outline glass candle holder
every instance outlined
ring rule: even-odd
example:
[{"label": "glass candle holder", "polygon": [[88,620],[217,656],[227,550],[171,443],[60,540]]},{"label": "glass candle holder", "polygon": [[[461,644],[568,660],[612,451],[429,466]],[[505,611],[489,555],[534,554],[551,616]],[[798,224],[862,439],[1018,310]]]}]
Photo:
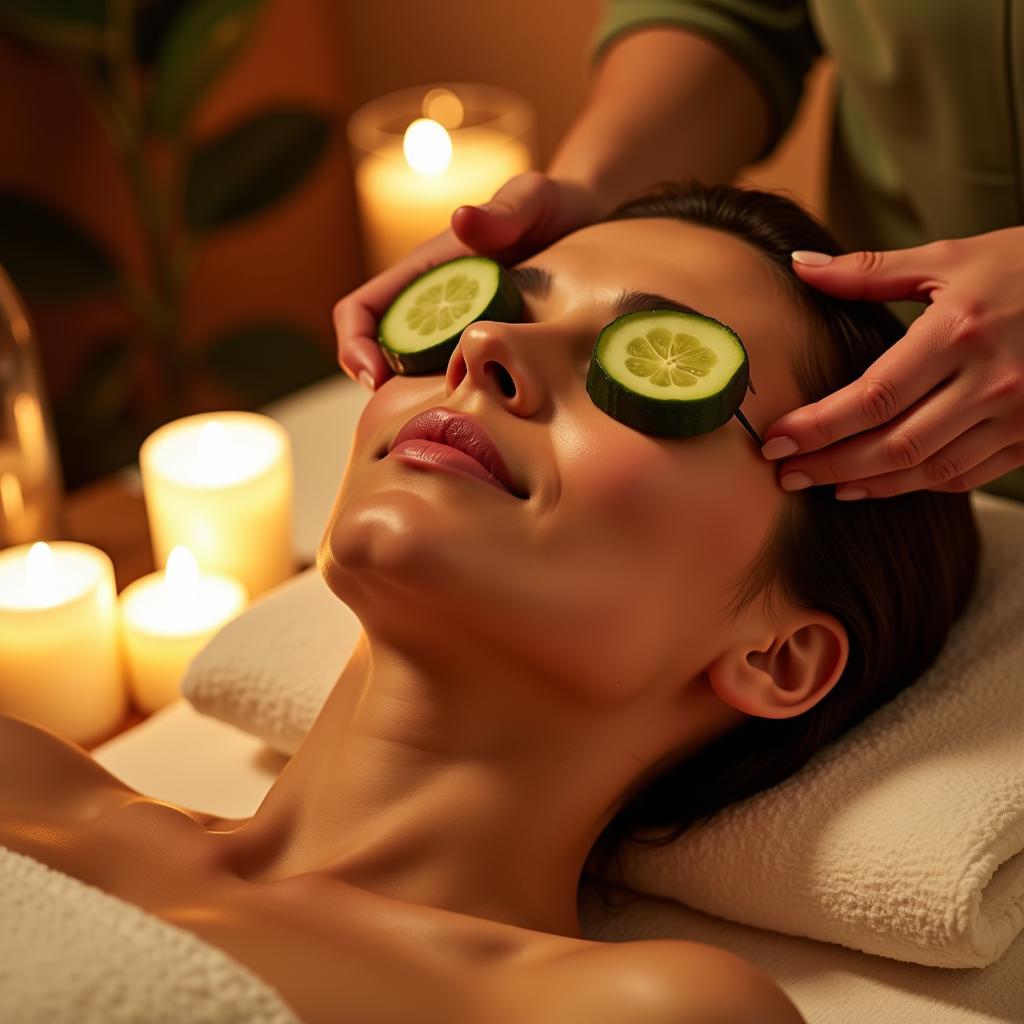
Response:
[{"label": "glass candle holder", "polygon": [[501,87],[468,83],[443,83],[408,88],[382,96],[362,106],[349,119],[347,129],[364,244],[365,268],[369,277],[388,267],[423,242],[448,227],[452,213],[460,205],[485,203],[512,177],[533,168],[535,156],[535,115],[527,100]]},{"label": "glass candle holder", "polygon": [[63,486],[50,414],[32,331],[22,303],[10,280],[0,266],[0,547],[60,536],[60,517]]}]

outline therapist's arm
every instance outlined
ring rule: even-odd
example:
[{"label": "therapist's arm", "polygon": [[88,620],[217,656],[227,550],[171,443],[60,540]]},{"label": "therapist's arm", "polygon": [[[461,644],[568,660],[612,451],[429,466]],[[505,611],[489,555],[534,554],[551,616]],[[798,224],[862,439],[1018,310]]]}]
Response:
[{"label": "therapist's arm", "polygon": [[548,177],[581,184],[596,194],[608,210],[649,185],[662,180],[696,178],[706,182],[730,182],[741,168],[763,154],[770,131],[770,107],[753,74],[716,42],[685,28],[659,25],[639,28],[615,39],[597,62],[585,104],[546,169]]}]

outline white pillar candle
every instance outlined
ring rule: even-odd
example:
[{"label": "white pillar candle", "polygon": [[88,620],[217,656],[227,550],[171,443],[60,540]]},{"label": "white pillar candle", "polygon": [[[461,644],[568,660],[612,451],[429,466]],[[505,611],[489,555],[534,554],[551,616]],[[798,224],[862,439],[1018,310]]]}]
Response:
[{"label": "white pillar candle", "polygon": [[160,427],[143,442],[138,456],[156,566],[165,564],[172,548],[179,544],[189,547],[203,571],[236,577],[253,598],[295,573],[295,560],[292,547],[293,489],[291,445],[285,429],[273,419],[256,413],[232,411],[188,416]]},{"label": "white pillar candle", "polygon": [[449,227],[452,213],[460,205],[485,203],[512,177],[531,169],[533,114],[523,99],[503,89],[461,83],[448,89],[409,89],[378,98],[357,111],[349,122],[349,136],[354,149],[354,179],[364,238],[366,272],[371,275],[388,267],[424,241]]},{"label": "white pillar candle", "polygon": [[481,132],[476,140],[461,140],[454,144],[451,161],[443,172],[435,174],[419,173],[408,164],[400,147],[393,146],[366,157],[356,169],[355,182],[364,232],[368,273],[372,275],[392,265],[416,246],[449,226],[452,213],[458,206],[484,204],[512,177],[529,169],[529,157],[524,147],[508,141],[493,133]]},{"label": "white pillar candle", "polygon": [[122,635],[132,697],[138,707],[149,714],[178,698],[182,679],[189,662],[221,627],[244,610],[248,601],[245,585],[230,577],[200,572],[194,556],[185,546],[178,546],[171,551],[165,571],[152,573],[135,581],[123,590],[120,596]]},{"label": "white pillar candle", "polygon": [[115,577],[110,557],[94,547],[76,542],[58,541],[22,545],[0,551],[0,710],[33,721],[74,742],[87,746],[114,730],[127,712],[127,696],[119,650]]}]

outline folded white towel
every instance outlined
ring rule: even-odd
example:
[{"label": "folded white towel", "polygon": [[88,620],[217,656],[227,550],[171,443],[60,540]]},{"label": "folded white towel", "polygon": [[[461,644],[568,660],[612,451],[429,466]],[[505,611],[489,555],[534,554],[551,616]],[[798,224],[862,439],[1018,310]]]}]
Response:
[{"label": "folded white towel", "polygon": [[299,1020],[269,985],[221,950],[123,900],[6,847],[0,846],[0,1020],[7,1024],[281,1024],[301,1024]]},{"label": "folded white towel", "polygon": [[[912,686],[824,750],[783,783],[724,810],[704,828],[690,831],[663,848],[627,847],[627,879],[636,891],[669,898],[727,919],[775,931],[832,942],[894,959],[947,967],[981,967],[996,961],[1024,925],[1024,505],[973,491],[983,550],[977,590],[935,665]],[[192,663],[182,692],[198,709],[258,735],[283,753],[294,753],[330,691],[360,634],[358,619],[330,592],[314,568],[263,598],[217,635]]]}]

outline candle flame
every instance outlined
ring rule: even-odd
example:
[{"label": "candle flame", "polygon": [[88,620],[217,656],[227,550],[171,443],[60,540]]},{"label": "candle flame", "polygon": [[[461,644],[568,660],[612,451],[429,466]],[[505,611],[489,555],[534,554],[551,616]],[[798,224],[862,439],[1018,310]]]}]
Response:
[{"label": "candle flame", "polygon": [[218,471],[223,472],[230,464],[233,454],[233,447],[231,439],[224,425],[216,420],[211,420],[202,426],[198,434],[198,453],[204,475],[211,480],[217,477]]},{"label": "candle flame", "polygon": [[450,136],[444,126],[429,118],[418,118],[411,123],[406,130],[403,140],[403,151],[407,162],[413,171],[422,175],[438,175],[448,168],[452,155],[452,145]]},{"label": "candle flame", "polygon": [[176,545],[169,553],[165,570],[165,585],[170,598],[175,604],[184,605],[193,601],[198,587],[199,571],[195,556],[186,545]]},{"label": "candle flame", "polygon": [[432,119],[438,122],[448,129],[457,128],[462,122],[464,115],[464,108],[458,96],[451,90],[444,88],[436,88],[428,91],[425,96],[422,103],[422,112],[424,117]]},{"label": "candle flame", "polygon": [[25,559],[25,584],[30,597],[37,605],[44,605],[53,591],[56,581],[56,576],[53,552],[47,542],[39,541],[31,545]]}]

